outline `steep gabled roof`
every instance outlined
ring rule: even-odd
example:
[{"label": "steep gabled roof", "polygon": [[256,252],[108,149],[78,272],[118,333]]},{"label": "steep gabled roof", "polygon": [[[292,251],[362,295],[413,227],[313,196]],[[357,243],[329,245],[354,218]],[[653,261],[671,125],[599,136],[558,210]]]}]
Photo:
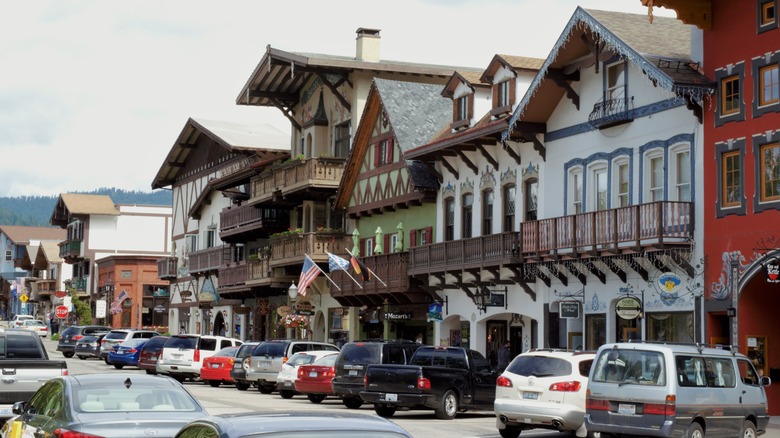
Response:
[{"label": "steep gabled roof", "polygon": [[457,87],[462,83],[468,86],[473,90],[477,87],[483,88],[489,88],[491,84],[483,83],[481,82],[482,72],[473,71],[475,72],[455,72],[450,78],[443,88],[441,95],[447,98],[452,98]]},{"label": "steep gabled roof", "polygon": [[[59,254],[59,246],[58,242],[52,241],[42,241],[39,249],[38,256],[44,257],[50,263],[58,263],[63,261]],[[62,230],[64,235],[67,230]]]},{"label": "steep gabled roof", "polygon": [[[395,143],[401,151],[402,159],[405,152],[426,142],[435,135],[442,125],[451,118],[451,100],[440,97],[441,85],[419,83],[375,78],[369,92],[366,107],[356,130],[354,145],[347,162],[344,177],[336,198],[336,208],[346,208],[365,155],[368,151],[368,142],[375,118],[379,111],[384,110],[396,139]],[[410,160],[404,160],[413,184],[417,190],[438,190],[439,182],[435,174],[424,164]]]},{"label": "steep gabled roof", "polygon": [[268,124],[242,124],[231,122],[189,118],[186,123],[154,179],[152,183],[152,188],[157,189],[169,186],[173,184],[187,159],[193,151],[199,137],[204,135],[228,151],[256,157],[261,160],[281,158],[290,153],[290,135],[283,132]]},{"label": "steep gabled roof", "polygon": [[104,215],[115,216],[119,215],[119,211],[111,199],[108,195],[78,194],[64,193],[59,196],[58,204],[62,203],[67,210],[72,215]]},{"label": "steep gabled roof", "polygon": [[7,236],[9,240],[18,245],[22,244],[26,244],[33,240],[46,241],[53,241],[58,242],[65,239],[67,235],[67,231],[61,228],[47,227],[20,226],[8,225],[0,225],[0,231]]},{"label": "steep gabled roof", "polygon": [[537,72],[544,62],[544,59],[534,58],[522,56],[500,54],[496,54],[491,61],[480,78],[481,82],[488,84],[492,83],[493,77],[501,66],[517,71],[524,71]]},{"label": "steep gabled roof", "polygon": [[582,41],[587,40],[604,46],[635,66],[659,87],[698,102],[712,92],[713,86],[700,71],[699,66],[690,60],[690,35],[691,27],[673,18],[655,17],[652,25],[646,15],[583,9],[578,6],[509,121],[509,129],[503,133],[503,139],[508,138],[521,117],[524,122],[545,123],[566,91],[549,77],[551,72],[560,71],[569,64],[592,55],[591,48]]}]

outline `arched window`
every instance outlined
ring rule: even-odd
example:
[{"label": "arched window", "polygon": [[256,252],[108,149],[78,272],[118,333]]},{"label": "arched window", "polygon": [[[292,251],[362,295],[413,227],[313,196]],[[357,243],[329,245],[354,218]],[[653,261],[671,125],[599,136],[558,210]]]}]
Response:
[{"label": "arched window", "polygon": [[472,237],[473,198],[473,194],[471,193],[463,194],[461,207],[462,213],[462,218],[461,222],[462,226],[461,238],[468,238]]},{"label": "arched window", "polygon": [[535,178],[531,178],[524,181],[524,199],[525,221],[534,221],[538,219],[537,209],[538,211],[538,180]]},{"label": "arched window", "polygon": [[516,189],[515,184],[512,184],[504,186],[502,195],[503,213],[503,232],[510,232],[515,230],[514,224],[515,222]]},{"label": "arched window", "polygon": [[455,202],[454,198],[449,198],[445,199],[444,203],[445,207],[444,216],[445,233],[444,238],[445,241],[450,241],[454,240],[455,214]]},{"label": "arched window", "polygon": [[492,234],[493,224],[493,214],[494,194],[493,190],[485,190],[482,194],[482,235],[488,235]]}]

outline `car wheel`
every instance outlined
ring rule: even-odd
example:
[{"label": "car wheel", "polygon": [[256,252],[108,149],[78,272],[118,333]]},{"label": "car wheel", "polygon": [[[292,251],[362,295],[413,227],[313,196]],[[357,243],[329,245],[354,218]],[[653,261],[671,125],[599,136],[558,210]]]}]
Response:
[{"label": "car wheel", "polygon": [[285,390],[280,390],[279,392],[280,396],[284,399],[289,399],[293,398],[294,394],[294,392],[293,391]]},{"label": "car wheel", "polygon": [[211,387],[215,387],[215,388],[220,386],[221,382],[222,381],[216,380],[212,380],[208,382]]},{"label": "car wheel", "polygon": [[106,357],[105,356],[104,361],[107,365],[111,365],[112,363],[110,362],[108,357]]},{"label": "car wheel", "polygon": [[246,391],[249,387],[249,385],[245,383],[237,382],[236,383],[236,388],[241,391]]},{"label": "car wheel", "polygon": [[452,390],[447,390],[443,396],[440,402],[440,406],[435,411],[436,417],[439,419],[444,419],[449,420],[454,419],[458,411],[458,398],[456,393]]},{"label": "car wheel", "polygon": [[389,418],[393,416],[396,411],[396,407],[391,405],[387,405],[375,404],[374,409],[377,415],[384,418]]},{"label": "car wheel", "polygon": [[86,356],[79,356],[77,357],[81,360],[85,360],[87,359]]},{"label": "car wheel", "polygon": [[148,374],[153,375],[157,373],[154,370],[146,369],[146,374]]},{"label": "car wheel", "polygon": [[702,428],[699,424],[695,422],[691,424],[686,432],[685,437],[688,438],[704,438],[704,433]]},{"label": "car wheel", "polygon": [[509,427],[509,426],[503,429],[499,429],[499,435],[503,438],[518,438],[521,432],[521,429],[514,427]]},{"label": "car wheel", "polygon": [[740,433],[740,438],[757,438],[756,426],[751,421],[747,420],[743,424],[742,430]]},{"label": "car wheel", "polygon": [[177,381],[177,382],[182,383],[185,381],[185,377],[177,375],[171,375],[171,377]]},{"label": "car wheel", "polygon": [[326,396],[323,394],[308,394],[307,396],[310,402],[315,404],[319,404],[320,403],[324,400]]},{"label": "car wheel", "polygon": [[70,358],[74,356],[74,353],[72,352],[63,352],[63,356],[66,358]]},{"label": "car wheel", "polygon": [[347,408],[352,409],[358,409],[362,406],[363,402],[361,398],[355,397],[347,397],[342,400],[342,402]]},{"label": "car wheel", "polygon": [[125,364],[114,364],[112,365],[116,368],[114,369],[121,369],[119,370],[123,369],[124,365]]},{"label": "car wheel", "polygon": [[271,386],[269,386],[259,385],[258,388],[259,391],[264,394],[268,394],[272,393],[274,388]]}]

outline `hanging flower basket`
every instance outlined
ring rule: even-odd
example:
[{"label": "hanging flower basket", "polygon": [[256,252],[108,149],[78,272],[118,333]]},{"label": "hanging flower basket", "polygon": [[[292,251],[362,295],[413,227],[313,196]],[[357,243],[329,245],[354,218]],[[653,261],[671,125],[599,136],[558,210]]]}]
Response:
[{"label": "hanging flower basket", "polygon": [[309,317],[305,315],[288,314],[280,319],[280,325],[290,328],[296,328],[300,326],[306,327],[309,323]]}]

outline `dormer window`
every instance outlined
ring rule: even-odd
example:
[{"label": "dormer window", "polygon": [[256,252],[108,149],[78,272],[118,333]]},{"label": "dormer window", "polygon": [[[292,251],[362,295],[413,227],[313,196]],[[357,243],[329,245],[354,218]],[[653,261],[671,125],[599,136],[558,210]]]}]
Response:
[{"label": "dormer window", "polygon": [[515,79],[513,78],[494,84],[493,87],[493,108],[491,111],[491,115],[495,116],[505,114],[511,112],[512,105],[514,104],[515,92]]},{"label": "dormer window", "polygon": [[454,100],[453,117],[453,121],[451,125],[451,129],[458,129],[464,127],[468,127],[473,114],[473,94],[466,94]]}]

